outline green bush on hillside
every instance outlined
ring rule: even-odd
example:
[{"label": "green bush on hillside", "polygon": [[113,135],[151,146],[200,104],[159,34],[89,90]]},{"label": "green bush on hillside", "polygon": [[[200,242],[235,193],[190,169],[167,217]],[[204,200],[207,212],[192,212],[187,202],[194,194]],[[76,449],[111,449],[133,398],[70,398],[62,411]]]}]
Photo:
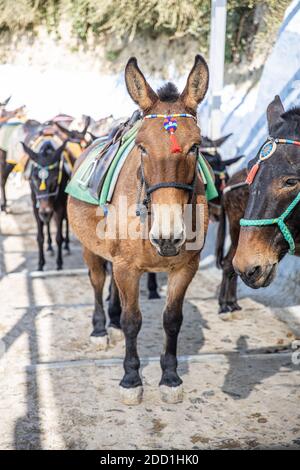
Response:
[{"label": "green bush on hillside", "polygon": [[[11,32],[33,29],[40,24],[46,24],[50,31],[57,30],[62,17],[71,22],[73,33],[80,41],[85,41],[90,32],[99,37],[109,36],[114,37],[125,46],[127,42],[140,35],[151,37],[156,37],[163,33],[174,41],[184,37],[198,38],[202,49],[208,46],[211,0],[12,0],[0,0],[0,32],[4,30]],[[226,57],[229,62],[239,62],[243,56],[251,60],[254,53],[256,44],[270,44],[282,19],[283,14],[290,0],[228,0]]]}]

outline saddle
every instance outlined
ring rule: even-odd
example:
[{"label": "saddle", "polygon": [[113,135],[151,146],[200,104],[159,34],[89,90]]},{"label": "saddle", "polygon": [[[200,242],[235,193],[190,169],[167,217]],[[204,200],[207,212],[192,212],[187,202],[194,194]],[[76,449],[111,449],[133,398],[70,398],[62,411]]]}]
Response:
[{"label": "saddle", "polygon": [[[111,202],[120,172],[127,158],[135,144],[135,139],[142,121],[140,112],[136,111],[129,120],[112,129],[110,133],[106,139],[98,138],[87,148],[84,160],[73,175],[66,188],[66,192],[76,199],[95,205],[99,205],[104,207]],[[199,152],[198,161],[198,168],[205,186],[206,196],[208,200],[212,199],[218,196],[214,183],[214,178],[210,167],[203,156]]]},{"label": "saddle", "polygon": [[105,177],[121,146],[124,137],[134,126],[137,121],[141,119],[140,111],[136,110],[133,114],[130,119],[123,123],[112,129],[108,136],[107,141],[103,145],[99,153],[94,162],[94,166],[87,182],[87,187],[91,196],[98,200],[104,183]]}]

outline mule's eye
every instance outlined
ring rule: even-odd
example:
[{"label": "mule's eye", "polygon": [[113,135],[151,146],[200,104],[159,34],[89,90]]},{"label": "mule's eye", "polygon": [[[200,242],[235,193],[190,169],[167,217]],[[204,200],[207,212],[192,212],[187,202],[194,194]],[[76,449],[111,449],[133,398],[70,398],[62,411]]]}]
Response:
[{"label": "mule's eye", "polygon": [[198,154],[199,146],[198,144],[195,144],[190,148],[188,153],[191,154],[196,155]]},{"label": "mule's eye", "polygon": [[289,187],[293,187],[297,185],[299,181],[300,180],[293,178],[289,178],[291,179],[286,180],[284,184],[285,186]]},{"label": "mule's eye", "polygon": [[144,145],[139,144],[138,147],[140,151],[142,156],[146,156],[147,155],[147,151],[146,150],[143,146]]}]

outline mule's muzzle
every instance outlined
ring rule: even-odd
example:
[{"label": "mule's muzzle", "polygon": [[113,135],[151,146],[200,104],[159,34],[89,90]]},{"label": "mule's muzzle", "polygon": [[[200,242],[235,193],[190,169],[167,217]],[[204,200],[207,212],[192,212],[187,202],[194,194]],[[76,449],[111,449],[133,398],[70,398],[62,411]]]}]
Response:
[{"label": "mule's muzzle", "polygon": [[157,249],[158,253],[162,256],[167,257],[177,256],[184,241],[183,238],[173,239],[164,239],[162,238],[158,239],[150,237],[150,240],[153,246]]},{"label": "mule's muzzle", "polygon": [[256,289],[269,286],[273,280],[276,274],[277,267],[277,263],[272,264],[262,265],[250,265],[246,267],[243,271],[239,271],[235,265],[235,270],[241,278],[245,284],[254,289]]},{"label": "mule's muzzle", "polygon": [[53,212],[53,211],[50,207],[46,207],[44,208],[40,208],[39,211],[39,217],[40,219],[44,224],[48,224],[50,222]]}]

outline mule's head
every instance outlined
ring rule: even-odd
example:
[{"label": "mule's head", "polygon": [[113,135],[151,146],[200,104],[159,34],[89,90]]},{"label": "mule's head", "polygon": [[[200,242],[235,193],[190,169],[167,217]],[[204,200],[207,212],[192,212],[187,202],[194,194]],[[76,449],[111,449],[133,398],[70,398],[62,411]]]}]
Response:
[{"label": "mule's head", "polygon": [[39,152],[34,151],[24,143],[22,143],[24,150],[29,156],[31,163],[30,184],[35,197],[39,216],[42,222],[48,223],[53,215],[55,199],[58,194],[60,182],[61,182],[63,168],[62,163],[62,156],[61,156],[67,141],[66,141],[59,147],[55,149],[51,141],[46,141],[41,147]]},{"label": "mule's head", "polygon": [[[164,127],[164,119],[159,117],[154,119],[145,119],[137,135],[136,143],[141,160],[141,170],[149,187],[162,186],[151,193],[151,204],[153,215],[153,221],[149,235],[151,242],[161,256],[174,256],[178,254],[186,239],[186,229],[183,215],[184,205],[188,203],[191,194],[187,191],[168,184],[176,182],[192,186],[195,176],[198,151],[201,141],[200,130],[194,118],[176,117],[177,127],[176,133],[177,150],[170,143],[170,136]],[[196,117],[197,106],[203,99],[207,91],[209,74],[207,65],[202,56],[197,55],[183,92],[180,94],[173,83],[168,83],[156,93],[147,82],[139,68],[135,58],[131,58],[126,67],[125,75],[127,88],[131,97],[139,106],[144,116],[154,114],[170,116],[176,114],[187,113]]]},{"label": "mule's head", "polygon": [[86,116],[84,119],[84,125],[82,130],[74,129],[69,129],[64,126],[59,122],[55,122],[55,124],[59,130],[62,135],[63,138],[68,138],[69,141],[80,145],[82,147],[80,148],[85,148],[90,141],[90,134],[87,132],[90,125],[91,120],[91,116]]},{"label": "mule's head", "polygon": [[24,105],[10,111],[7,110],[6,107],[9,102],[11,97],[10,97],[3,102],[4,103],[0,103],[0,118],[4,118],[7,120],[13,118],[21,119],[25,119],[26,117],[26,106]]},{"label": "mule's head", "polygon": [[[300,147],[292,144],[277,144],[276,150],[270,157],[260,163],[258,172],[249,187],[249,198],[247,207],[244,217],[247,221],[276,218],[282,215],[300,191]],[[246,284],[253,288],[266,287],[271,283],[275,276],[278,263],[289,250],[289,245],[276,223],[268,226],[242,226],[237,250],[233,262],[234,268]],[[285,113],[280,99],[277,95],[267,108],[267,115],[270,137],[300,141],[300,109],[295,109]],[[286,218],[285,222],[294,240],[299,239],[300,233],[300,205],[298,204]],[[257,157],[249,163],[249,171],[257,161]]]}]

